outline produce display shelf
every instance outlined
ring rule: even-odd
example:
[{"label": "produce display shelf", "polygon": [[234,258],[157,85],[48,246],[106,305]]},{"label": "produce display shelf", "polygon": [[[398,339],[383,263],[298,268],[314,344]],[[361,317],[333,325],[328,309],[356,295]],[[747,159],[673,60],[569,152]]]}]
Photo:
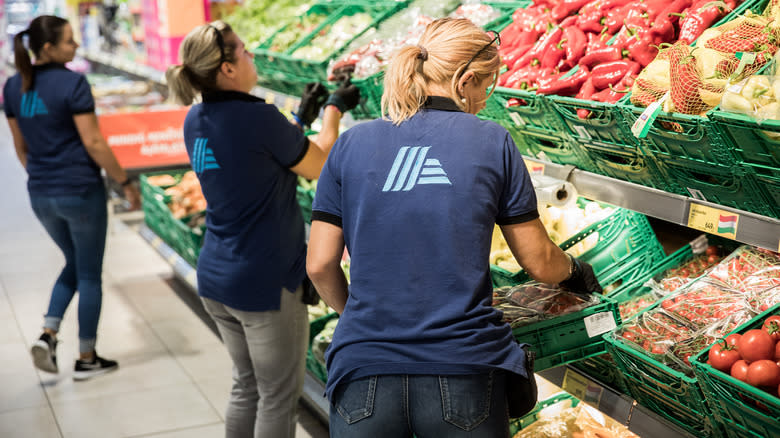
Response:
[{"label": "produce display shelf", "polygon": [[646,214],[653,217],[684,226],[689,226],[689,216],[692,205],[721,210],[740,216],[736,236],[733,240],[774,251],[780,251],[780,220],[692,198],[663,191],[581,170],[576,168],[543,161],[530,157],[523,157],[534,169],[543,169],[542,174],[555,178],[569,181],[576,187],[580,196],[604,202]]},{"label": "produce display shelf", "polygon": [[116,69],[154,82],[158,84],[167,86],[167,82],[165,78],[165,73],[149,66],[141,64],[121,58],[115,55],[95,50],[90,50],[78,49],[77,54],[91,62],[100,64],[111,67]]}]

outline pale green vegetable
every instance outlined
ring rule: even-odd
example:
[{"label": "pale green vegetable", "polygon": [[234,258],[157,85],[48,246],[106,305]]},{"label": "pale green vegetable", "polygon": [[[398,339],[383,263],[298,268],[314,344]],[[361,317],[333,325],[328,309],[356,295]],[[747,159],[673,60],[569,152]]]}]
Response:
[{"label": "pale green vegetable", "polygon": [[754,106],[749,100],[742,96],[742,95],[730,92],[726,92],[723,96],[721,103],[721,107],[723,110],[742,113],[752,113],[754,110]]},{"label": "pale green vegetable", "polygon": [[756,100],[762,96],[769,97],[774,97],[774,91],[771,82],[767,76],[755,75],[749,78],[742,90],[741,95],[749,100]]}]

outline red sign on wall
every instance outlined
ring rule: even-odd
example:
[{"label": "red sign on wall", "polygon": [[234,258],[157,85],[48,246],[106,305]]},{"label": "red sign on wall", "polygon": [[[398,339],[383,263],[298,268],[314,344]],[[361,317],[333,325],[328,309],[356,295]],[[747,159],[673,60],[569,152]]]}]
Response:
[{"label": "red sign on wall", "polygon": [[131,113],[106,114],[99,116],[99,120],[101,131],[115,154],[121,166],[125,168],[143,168],[174,165],[188,165],[189,161],[184,143],[183,130],[183,123],[189,108],[180,108],[175,110]]}]

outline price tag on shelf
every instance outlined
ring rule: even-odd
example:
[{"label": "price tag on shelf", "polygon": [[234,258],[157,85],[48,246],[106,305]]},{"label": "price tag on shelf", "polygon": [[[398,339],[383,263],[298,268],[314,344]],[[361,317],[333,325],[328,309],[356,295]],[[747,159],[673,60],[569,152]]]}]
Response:
[{"label": "price tag on shelf", "polygon": [[592,338],[610,331],[617,327],[613,312],[600,312],[584,318],[587,335]]},{"label": "price tag on shelf", "polygon": [[738,214],[695,203],[691,203],[688,221],[688,227],[713,234],[732,239],[736,239],[739,220]]},{"label": "price tag on shelf", "polygon": [[563,389],[577,398],[587,403],[598,406],[604,390],[604,388],[588,379],[580,374],[572,370],[567,368],[565,372],[562,384]]},{"label": "price tag on shelf", "polygon": [[275,100],[275,94],[271,92],[267,92],[264,98],[267,104],[274,104]]},{"label": "price tag on shelf", "polygon": [[531,175],[543,175],[545,171],[545,166],[543,163],[539,163],[527,160],[524,160],[526,166],[528,171]]}]

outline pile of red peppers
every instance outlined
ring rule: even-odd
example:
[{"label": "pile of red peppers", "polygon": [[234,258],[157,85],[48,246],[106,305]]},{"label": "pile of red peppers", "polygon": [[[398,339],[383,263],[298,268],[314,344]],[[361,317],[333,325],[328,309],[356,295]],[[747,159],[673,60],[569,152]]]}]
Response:
[{"label": "pile of red peppers", "polygon": [[507,70],[499,79],[499,86],[534,91],[539,94],[552,94],[610,103],[616,102],[629,92],[640,71],[656,58],[659,44],[681,41],[690,44],[709,27],[736,7],[741,0],[712,1],[708,0],[535,0],[532,6],[515,11],[512,23],[502,33],[502,42],[499,51]]}]

